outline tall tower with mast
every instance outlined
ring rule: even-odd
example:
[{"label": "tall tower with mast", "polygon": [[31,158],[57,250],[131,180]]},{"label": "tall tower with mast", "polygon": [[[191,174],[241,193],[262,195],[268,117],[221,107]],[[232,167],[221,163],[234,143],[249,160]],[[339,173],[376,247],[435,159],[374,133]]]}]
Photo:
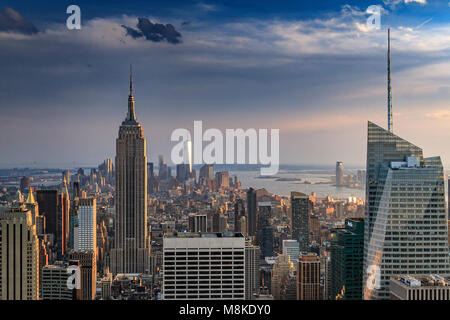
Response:
[{"label": "tall tower with mast", "polygon": [[388,124],[388,131],[392,133],[393,133],[393,122],[392,101],[392,97],[391,78],[391,74],[390,53],[390,29],[388,29],[388,42],[387,63],[387,86],[388,94],[387,98]]}]

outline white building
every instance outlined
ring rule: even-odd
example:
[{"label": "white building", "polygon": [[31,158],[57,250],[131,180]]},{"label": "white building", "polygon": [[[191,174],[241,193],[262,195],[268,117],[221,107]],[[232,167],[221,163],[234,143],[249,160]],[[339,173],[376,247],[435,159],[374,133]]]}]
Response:
[{"label": "white building", "polygon": [[79,202],[79,217],[77,231],[77,235],[75,243],[75,251],[83,251],[87,250],[92,251],[96,251],[97,247],[97,228],[96,221],[97,217],[96,210],[96,198],[81,198]]},{"label": "white building", "polygon": [[450,300],[450,278],[438,275],[418,276],[403,275],[390,278],[390,300]]},{"label": "white building", "polygon": [[241,233],[180,233],[173,237],[163,238],[163,299],[168,300],[186,299],[193,300],[208,300],[231,299],[245,300],[245,239]]}]

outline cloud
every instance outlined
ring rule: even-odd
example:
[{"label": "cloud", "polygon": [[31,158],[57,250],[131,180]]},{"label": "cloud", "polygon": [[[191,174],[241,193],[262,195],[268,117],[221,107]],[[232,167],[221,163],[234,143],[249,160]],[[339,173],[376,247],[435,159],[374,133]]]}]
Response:
[{"label": "cloud", "polygon": [[[281,128],[282,162],[308,161],[327,162],[334,158],[363,163],[365,151],[364,137],[367,118],[384,125],[386,102],[386,30],[363,33],[355,24],[365,25],[365,18],[355,7],[345,16],[341,13],[296,21],[277,19],[264,20],[244,19],[230,23],[210,23],[191,19],[195,28],[183,28],[183,45],[173,46],[165,39],[160,42],[146,41],[143,31],[136,26],[139,20],[136,16],[116,16],[86,20],[79,32],[68,32],[65,24],[55,25],[34,36],[29,36],[0,33],[0,70],[15,76],[0,80],[0,92],[4,92],[0,106],[0,120],[7,125],[0,129],[0,149],[9,150],[0,163],[11,163],[22,158],[42,162],[49,158],[59,161],[83,160],[95,163],[107,156],[114,156],[114,139],[118,126],[125,115],[128,90],[128,63],[135,65],[136,111],[148,139],[149,157],[170,153],[170,135],[173,128],[185,127],[197,119],[205,121],[205,126],[221,128]],[[406,33],[398,28],[392,28],[393,91],[396,129],[403,137],[404,129],[411,129],[411,140],[429,150],[431,144],[444,159],[450,159],[450,152],[445,149],[449,123],[425,115],[447,109],[450,93],[445,87],[450,81],[450,67],[447,63],[450,52],[450,26],[434,24],[428,28]],[[447,135],[440,139],[427,139],[437,131],[416,131],[425,121]],[[153,24],[167,22],[164,17],[149,17]],[[31,141],[48,141],[43,147],[33,146]],[[406,119],[409,111],[420,119]],[[178,27],[184,19],[169,21]],[[27,128],[18,133],[15,127]],[[440,61],[446,64],[433,64]]]},{"label": "cloud", "polygon": [[395,9],[398,5],[402,4],[417,3],[423,5],[427,4],[427,0],[384,0],[383,3],[387,6],[392,9]]},{"label": "cloud", "polygon": [[166,41],[170,43],[175,44],[181,43],[181,34],[170,24],[166,24],[166,25],[158,23],[152,23],[149,19],[145,18],[138,18],[138,22],[137,26],[138,30],[122,25],[123,28],[127,31],[126,35],[130,36],[135,39],[143,37],[150,41],[157,42]]},{"label": "cloud", "polygon": [[208,4],[200,2],[200,3],[197,4],[197,7],[204,11],[209,12],[216,11],[220,10],[219,9],[216,5]]},{"label": "cloud", "polygon": [[427,2],[427,0],[405,0],[403,1],[407,4],[408,3],[414,3],[414,2],[425,5]]},{"label": "cloud", "polygon": [[38,32],[38,29],[30,22],[26,21],[24,17],[20,13],[9,7],[4,7],[0,9],[0,31],[13,32],[30,35]]},{"label": "cloud", "polygon": [[435,119],[444,120],[450,120],[450,110],[439,110],[434,112],[428,113],[426,115],[427,117]]}]

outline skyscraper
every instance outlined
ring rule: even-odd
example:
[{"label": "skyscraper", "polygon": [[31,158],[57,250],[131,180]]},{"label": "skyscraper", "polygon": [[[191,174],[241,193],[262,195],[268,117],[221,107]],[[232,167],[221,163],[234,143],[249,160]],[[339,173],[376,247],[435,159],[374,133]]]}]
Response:
[{"label": "skyscraper", "polygon": [[57,232],[58,220],[58,190],[36,190],[36,199],[38,203],[39,211],[39,215],[45,216],[46,230],[47,233],[51,234],[55,237],[57,237],[58,231]]},{"label": "skyscraper", "polygon": [[96,253],[92,251],[72,251],[68,253],[69,260],[70,260],[79,262],[81,282],[81,300],[95,300],[96,288],[97,272]]},{"label": "skyscraper", "polygon": [[130,67],[130,91],[128,101],[128,114],[119,129],[119,133],[116,143],[116,156],[115,160],[116,176],[116,203],[115,236],[114,248],[111,253],[111,272],[116,273],[143,273],[148,269],[149,261],[150,242],[147,225],[147,169],[146,140],[140,123],[136,121],[132,76]]},{"label": "skyscraper", "polygon": [[79,208],[78,227],[77,229],[78,233],[76,251],[82,251],[87,250],[97,252],[97,221],[96,198],[80,198],[79,201]]},{"label": "skyscraper", "polygon": [[256,190],[252,189],[254,188],[249,188],[247,192],[247,213],[248,217],[247,221],[248,225],[248,232],[249,236],[255,236],[257,232],[257,195]]},{"label": "skyscraper", "polygon": [[273,227],[271,221],[272,207],[271,202],[258,202],[258,222],[257,226],[258,230],[257,235],[258,244],[260,248],[260,253],[261,259],[268,257],[272,257],[274,253],[274,232]]},{"label": "skyscraper", "polygon": [[291,192],[291,200],[292,222],[292,239],[297,240],[299,243],[300,252],[309,252],[309,219],[311,208],[311,203],[308,195],[298,192]]},{"label": "skyscraper", "polygon": [[344,184],[344,169],[343,162],[339,161],[337,162],[336,163],[336,186],[343,186]]},{"label": "skyscraper", "polygon": [[60,190],[57,196],[58,201],[58,205],[57,228],[57,235],[58,257],[60,260],[68,250],[69,238],[69,226],[70,228],[69,218],[70,204],[69,195],[67,187],[66,181],[64,178],[60,188]]},{"label": "skyscraper", "polygon": [[345,228],[335,230],[334,236],[331,242],[331,282],[330,295],[332,300],[362,300],[362,294],[364,238],[364,219],[347,219],[345,222]]},{"label": "skyscraper", "polygon": [[422,149],[369,121],[368,128],[367,161],[366,210],[364,240],[364,299],[387,299],[389,295],[389,277],[403,274],[418,275],[435,274],[449,274],[447,217],[445,204],[444,177],[443,168],[440,157],[423,158]]},{"label": "skyscraper", "polygon": [[[234,231],[237,232],[242,232],[241,221],[241,217],[244,216],[245,216],[245,207],[243,199],[237,199],[234,205]],[[244,234],[248,233],[245,230]]]},{"label": "skyscraper", "polygon": [[313,253],[309,253],[307,254],[302,254],[299,259],[297,263],[297,300],[321,300],[320,289],[320,257]]},{"label": "skyscraper", "polygon": [[260,247],[252,245],[250,241],[247,241],[245,247],[245,300],[252,300],[254,294],[258,293],[260,276],[259,268],[260,262]]},{"label": "skyscraper", "polygon": [[39,300],[39,251],[38,238],[36,232],[36,227],[32,222],[31,211],[22,206],[0,212],[0,300]]}]

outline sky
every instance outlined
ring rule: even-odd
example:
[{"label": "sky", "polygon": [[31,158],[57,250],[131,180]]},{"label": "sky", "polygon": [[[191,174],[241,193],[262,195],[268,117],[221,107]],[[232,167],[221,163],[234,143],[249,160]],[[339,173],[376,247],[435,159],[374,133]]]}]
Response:
[{"label": "sky", "polygon": [[[204,128],[233,129],[280,129],[280,163],[285,164],[333,164],[338,160],[349,166],[364,166],[366,154],[367,120],[387,127],[386,52],[387,28],[391,28],[391,50],[394,133],[424,149],[424,156],[440,155],[446,168],[450,168],[450,18],[450,2],[434,0],[336,1],[148,1],[49,1],[0,1],[0,167],[42,166],[67,167],[94,165],[115,156],[115,140],[127,110],[129,65],[133,64],[134,90],[137,117],[144,129],[149,160],[157,162],[158,155],[165,154],[167,159],[174,144],[170,139],[172,131],[178,128],[192,129],[195,120],[202,120]],[[73,3],[81,8],[81,30],[68,30],[66,8]],[[366,25],[369,5],[382,6],[381,30],[369,30]]]}]

